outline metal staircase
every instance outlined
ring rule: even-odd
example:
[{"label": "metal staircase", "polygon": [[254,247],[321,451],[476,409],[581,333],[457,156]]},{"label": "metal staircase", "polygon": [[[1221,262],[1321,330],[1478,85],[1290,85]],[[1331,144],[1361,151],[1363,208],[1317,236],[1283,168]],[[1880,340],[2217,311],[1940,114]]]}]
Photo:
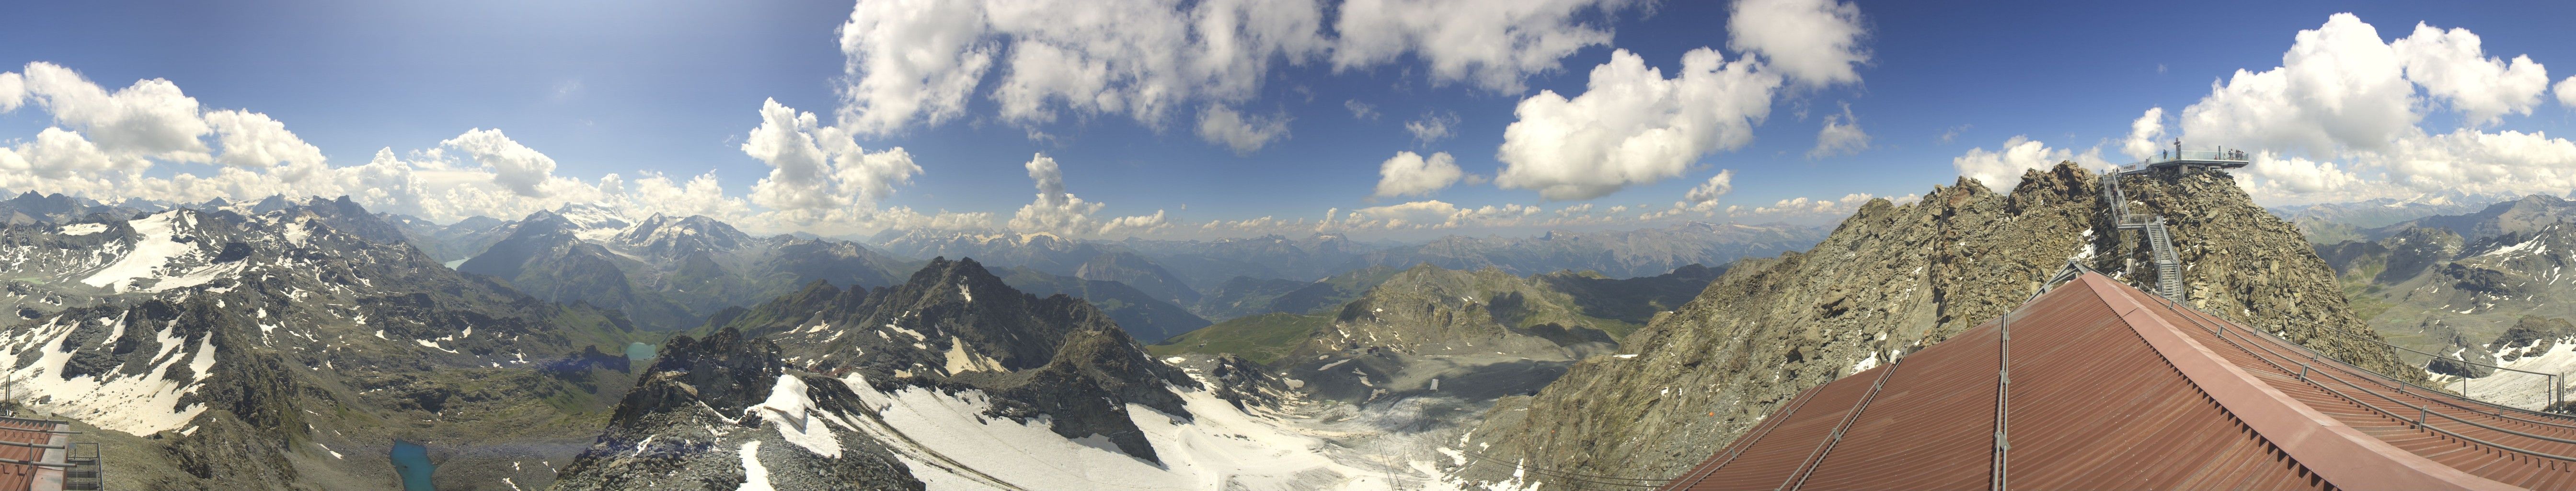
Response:
[{"label": "metal staircase", "polygon": [[62,489],[68,491],[84,491],[105,489],[103,485],[101,448],[98,443],[72,443],[66,455],[67,461],[72,467],[66,470]]},{"label": "metal staircase", "polygon": [[2172,243],[2170,231],[2166,222],[2160,215],[2133,215],[2129,213],[2126,198],[2119,186],[2120,177],[2127,172],[2123,169],[2105,173],[2102,179],[2102,197],[2108,202],[2116,224],[2121,229],[2141,229],[2145,232],[2156,271],[2156,289],[2159,295],[2178,303],[2185,301],[2184,290],[2180,280],[2182,272],[2178,256]]}]

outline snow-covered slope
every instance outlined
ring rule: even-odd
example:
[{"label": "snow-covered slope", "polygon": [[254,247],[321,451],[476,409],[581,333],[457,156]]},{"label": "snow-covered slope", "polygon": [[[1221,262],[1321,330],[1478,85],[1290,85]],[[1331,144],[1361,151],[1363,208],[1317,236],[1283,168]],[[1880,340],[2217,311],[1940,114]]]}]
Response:
[{"label": "snow-covered slope", "polygon": [[642,338],[614,314],[583,306],[550,304],[517,293],[501,282],[459,274],[406,244],[392,227],[349,201],[313,199],[117,216],[92,214],[75,223],[0,224],[0,302],[15,314],[0,319],[0,358],[18,411],[75,419],[98,427],[85,434],[132,448],[121,465],[193,469],[191,473],[123,474],[109,482],[139,489],[366,489],[391,480],[392,470],[383,460],[349,457],[386,451],[395,437],[452,445],[509,442],[443,462],[439,478],[543,487],[553,476],[540,462],[568,460],[576,449],[528,443],[594,437],[598,422],[574,414],[604,410],[632,379],[625,357],[605,354]]},{"label": "snow-covered slope", "polygon": [[938,260],[901,285],[873,290],[841,290],[821,284],[714,322],[718,329],[703,339],[675,338],[613,416],[609,430],[565,472],[556,490],[695,489],[767,484],[778,489],[903,489],[960,490],[1159,489],[1354,490],[1454,488],[1432,448],[1383,443],[1387,434],[1455,434],[1424,430],[1419,419],[1397,422],[1321,412],[1351,408],[1346,404],[1307,403],[1263,376],[1238,373],[1251,365],[1234,358],[1192,369],[1144,356],[1141,347],[1087,304],[1064,296],[1040,298],[1015,291],[973,261]]}]

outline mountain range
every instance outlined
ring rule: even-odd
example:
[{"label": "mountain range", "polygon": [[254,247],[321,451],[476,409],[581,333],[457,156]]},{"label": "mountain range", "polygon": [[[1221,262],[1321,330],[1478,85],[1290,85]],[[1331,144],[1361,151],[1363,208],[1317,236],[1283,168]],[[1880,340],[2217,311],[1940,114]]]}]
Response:
[{"label": "mountain range", "polygon": [[[1674,477],[1724,446],[1800,391],[1900,358],[2012,310],[2070,262],[2145,285],[2154,280],[2140,232],[2117,228],[2094,174],[2070,162],[2046,171],[2032,170],[2007,194],[1970,178],[1935,188],[1917,202],[1900,205],[1881,199],[1866,203],[1812,250],[1738,262],[1696,298],[1623,338],[1621,355],[1586,358],[1532,397],[1501,400],[1449,450],[1480,456],[1441,464],[1474,482],[1517,487],[1570,474],[1646,478]],[[2181,260],[2187,302],[2371,369],[2400,375],[2411,373],[2346,306],[2331,272],[2291,224],[2259,208],[2224,174],[2160,175],[2121,178],[2131,213],[2160,215],[2168,221]],[[1547,462],[1550,475],[1520,473],[1500,462]]]},{"label": "mountain range", "polygon": [[0,339],[0,350],[15,359],[11,392],[22,411],[77,419],[85,440],[106,443],[111,487],[126,489],[336,489],[377,487],[397,480],[396,467],[383,457],[398,440],[473,451],[441,455],[459,489],[542,487],[554,477],[547,462],[566,462],[605,425],[606,412],[635,377],[622,352],[631,343],[660,341],[614,311],[548,302],[522,294],[495,280],[453,271],[406,243],[398,231],[347,199],[279,203],[260,213],[246,206],[172,210],[123,216],[96,214],[68,222],[0,226],[0,249],[13,258],[1,272],[20,317]]}]

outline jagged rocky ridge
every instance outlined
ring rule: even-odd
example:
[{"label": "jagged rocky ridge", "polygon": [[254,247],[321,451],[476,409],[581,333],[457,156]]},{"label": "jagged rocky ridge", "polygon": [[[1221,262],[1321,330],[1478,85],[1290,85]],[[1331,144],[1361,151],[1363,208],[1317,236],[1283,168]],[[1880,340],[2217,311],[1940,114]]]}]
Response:
[{"label": "jagged rocky ridge", "polygon": [[[2135,283],[2153,280],[2138,234],[2119,231],[2104,212],[2094,174],[2067,162],[2047,171],[2030,171],[2009,196],[1966,178],[1904,205],[1874,199],[1848,218],[1822,243],[1807,252],[1739,262],[1692,302],[1623,339],[1630,356],[1588,358],[1534,397],[1499,402],[1464,444],[1506,462],[1524,459],[1566,472],[1623,477],[1669,477],[1703,460],[1797,392],[1940,341],[2013,309],[2070,259]],[[2386,373],[2409,373],[2388,350],[2352,336],[2374,336],[2347,308],[2329,270],[2291,225],[2257,207],[2225,174],[2124,178],[2133,213],[2160,214],[2171,222],[2192,304],[2239,322],[2275,332],[2320,351]],[[1512,469],[1491,464],[1452,470],[1481,481],[1510,481]]]},{"label": "jagged rocky ridge", "polygon": [[1164,384],[1196,388],[1197,383],[1147,356],[1139,344],[1089,303],[1062,294],[1041,298],[1016,291],[971,259],[952,261],[937,258],[901,285],[873,290],[843,290],[821,283],[735,316],[723,316],[709,325],[738,328],[751,335],[778,341],[791,364],[807,370],[838,374],[859,373],[884,390],[900,385],[981,390],[994,397],[993,415],[1026,421],[1046,414],[1051,428],[1068,439],[1102,435],[1131,455],[1150,461],[1155,453],[1125,416],[1128,402],[1185,418],[1188,413]]},{"label": "jagged rocky ridge", "polygon": [[69,417],[99,428],[83,437],[101,439],[127,457],[109,461],[110,486],[133,489],[314,489],[379,488],[394,485],[393,467],[382,456],[395,438],[427,443],[443,465],[437,477],[454,489],[508,489],[514,485],[542,487],[553,475],[541,462],[568,460],[573,449],[546,444],[582,440],[599,429],[609,402],[631,380],[624,357],[609,355],[631,340],[647,340],[614,312],[542,302],[484,278],[456,273],[407,245],[393,228],[346,199],[278,203],[254,214],[248,208],[182,209],[125,217],[95,215],[74,223],[0,227],[0,254],[11,258],[1,272],[14,298],[87,298],[86,306],[34,302],[0,331],[0,354],[12,361],[15,394],[32,410]]},{"label": "jagged rocky ridge", "polygon": [[[1329,482],[1358,474],[1317,456],[1278,452],[1266,438],[1318,444],[1252,423],[1256,414],[1298,397],[1253,363],[1226,356],[1187,370],[1147,357],[1137,343],[1090,304],[1062,294],[1042,298],[1013,290],[973,260],[936,259],[901,285],[847,291],[821,282],[753,308],[726,310],[700,330],[705,338],[677,337],[618,410],[610,429],[565,474],[557,489],[732,489],[753,481],[784,489],[914,489],[939,483],[1013,489],[1064,489],[1106,483],[1151,487],[1153,482]],[[1030,458],[1092,459],[1116,455],[1105,462],[1032,462]],[[1129,467],[1142,474],[1101,474]],[[1083,469],[1068,476],[1053,465]]]},{"label": "jagged rocky ridge", "polygon": [[2565,268],[2576,261],[2576,203],[2536,195],[2493,205],[2473,214],[2428,217],[2391,226],[2392,234],[2374,241],[2349,241],[2316,248],[2345,281],[2348,296],[2360,306],[2372,326],[2404,346],[2430,352],[2450,353],[2456,348],[2467,348],[2474,362],[2484,340],[2497,336],[2523,316],[2576,317],[2576,281]]},{"label": "jagged rocky ridge", "polygon": [[[725,328],[699,339],[679,335],[664,346],[646,374],[617,407],[607,431],[591,447],[562,469],[563,478],[552,490],[737,489],[755,473],[773,489],[854,490],[921,490],[925,486],[881,444],[856,431],[853,419],[877,417],[847,385],[834,378],[788,368],[776,343],[745,337],[739,329]],[[771,462],[756,471],[742,463],[747,460]]]}]

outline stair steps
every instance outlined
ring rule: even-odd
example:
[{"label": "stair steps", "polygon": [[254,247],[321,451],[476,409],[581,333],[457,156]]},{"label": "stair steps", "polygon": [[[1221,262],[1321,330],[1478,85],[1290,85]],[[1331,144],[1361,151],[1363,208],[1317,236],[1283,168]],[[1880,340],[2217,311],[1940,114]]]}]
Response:
[{"label": "stair steps", "polygon": [[2159,295],[2178,303],[2184,301],[2184,290],[2181,282],[2182,270],[2178,255],[2175,250],[2168,225],[2160,215],[2130,215],[2127,205],[2128,200],[2119,185],[2121,172],[2114,171],[2104,175],[2101,181],[2103,199],[2107,201],[2116,226],[2122,229],[2142,229],[2145,233],[2156,272],[2156,290]]}]

